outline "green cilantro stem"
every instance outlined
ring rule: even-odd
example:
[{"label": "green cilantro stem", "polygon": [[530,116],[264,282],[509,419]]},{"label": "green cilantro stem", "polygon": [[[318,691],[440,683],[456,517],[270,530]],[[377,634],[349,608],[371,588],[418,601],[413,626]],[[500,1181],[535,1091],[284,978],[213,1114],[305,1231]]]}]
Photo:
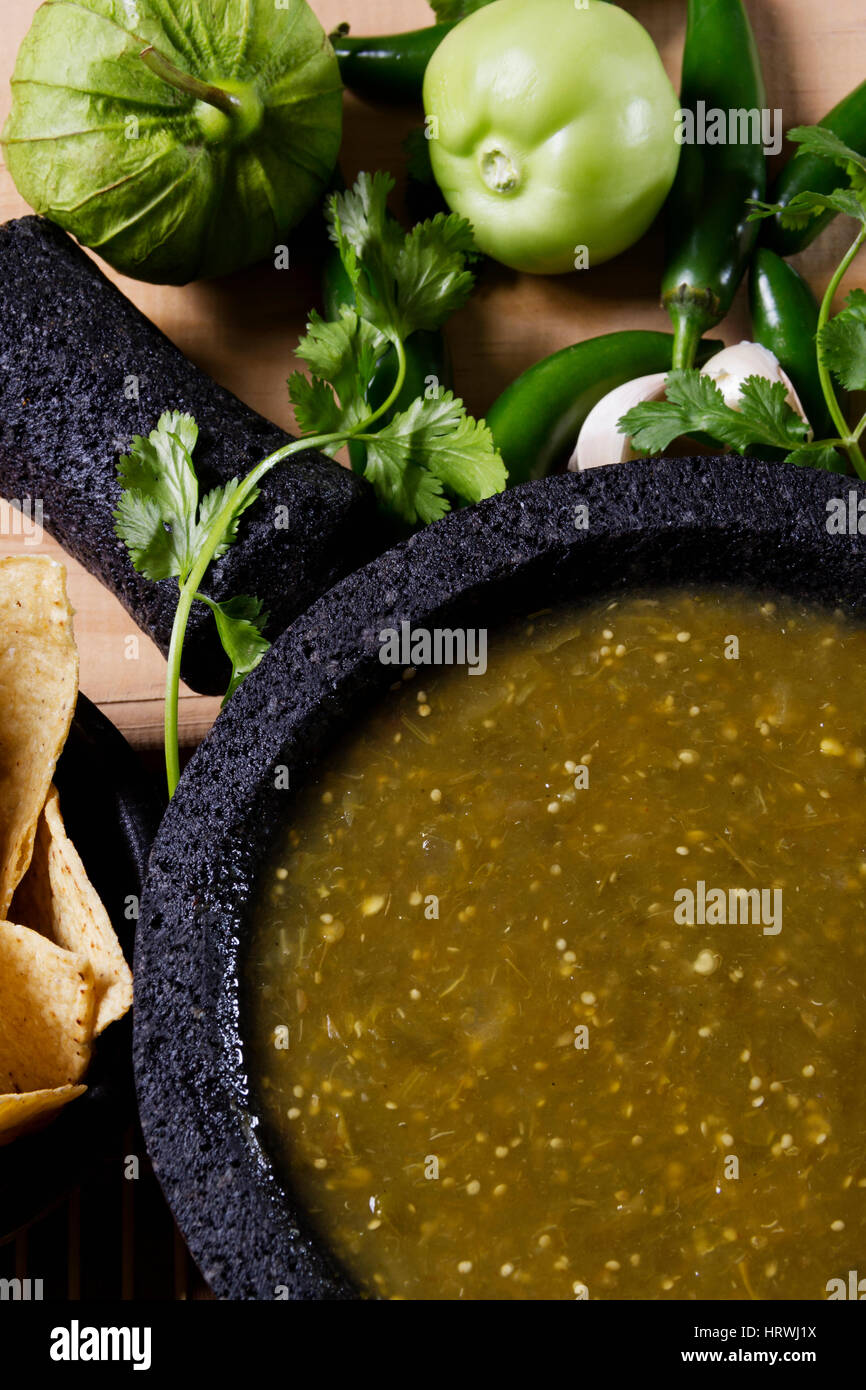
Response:
[{"label": "green cilantro stem", "polygon": [[197,601],[209,602],[198,590],[220,544],[242,505],[266,475],[278,464],[307,449],[336,449],[365,431],[392,408],[403,388],[407,367],[404,345],[398,335],[391,338],[397,356],[398,370],[392,391],[383,404],[355,428],[326,435],[306,436],[292,441],[259,462],[242,481],[238,489],[225,503],[215,518],[188,576],[182,585],[173,624],[166,670],[164,729],[166,769],[169,799],[174,795],[180,775],[179,732],[179,690],[183,647],[193,603]]},{"label": "green cilantro stem", "polygon": [[866,428],[866,413],[864,413],[853,432],[853,438],[858,441]]},{"label": "green cilantro stem", "polygon": [[[858,442],[860,430],[852,436],[839,403],[829,369],[823,359],[823,354],[818,350],[818,372],[821,385],[833,422],[839,430],[841,442],[860,478],[866,479],[866,460]],[[816,339],[820,344],[820,336],[830,317],[833,301],[842,279],[866,240],[866,227],[863,226],[829,282],[820,307]]]},{"label": "green cilantro stem", "polygon": [[305,437],[291,442],[261,461],[246,477],[235,494],[227,500],[213,522],[191,571],[180,589],[180,596],[173,623],[167,666],[164,726],[166,766],[169,797],[173,796],[180,776],[178,723],[180,672],[183,646],[192,606],[198,597],[198,589],[228,528],[237,514],[238,507],[255,489],[260,481],[274,466],[295,454],[309,448],[325,448],[345,440],[344,433],[327,436]]},{"label": "green cilantro stem", "polygon": [[345,436],[346,440],[368,430],[372,424],[378,420],[391,409],[399,397],[405,383],[407,368],[407,359],[404,344],[401,338],[395,334],[389,338],[397,354],[398,369],[394,385],[386,401],[370,416],[364,421],[359,424],[357,428]]}]

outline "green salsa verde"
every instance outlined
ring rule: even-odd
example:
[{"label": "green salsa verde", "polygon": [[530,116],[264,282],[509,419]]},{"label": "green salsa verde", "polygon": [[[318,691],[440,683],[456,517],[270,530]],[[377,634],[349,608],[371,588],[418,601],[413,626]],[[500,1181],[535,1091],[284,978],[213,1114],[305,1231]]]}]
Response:
[{"label": "green salsa verde", "polygon": [[411,672],[325,759],[316,778],[296,798],[260,880],[245,969],[247,1058],[269,1149],[325,1240],[367,1295],[418,1299],[822,1299],[862,1263],[866,1187],[866,824],[866,632],[839,613],[737,592],[666,592],[547,611],[493,634],[483,677],[455,668]]}]

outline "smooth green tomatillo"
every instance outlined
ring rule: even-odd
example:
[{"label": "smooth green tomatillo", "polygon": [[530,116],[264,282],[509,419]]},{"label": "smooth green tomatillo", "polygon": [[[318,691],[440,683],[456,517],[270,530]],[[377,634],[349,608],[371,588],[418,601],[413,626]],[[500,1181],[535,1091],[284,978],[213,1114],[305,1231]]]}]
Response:
[{"label": "smooth green tomatillo", "polygon": [[593,0],[579,7],[571,0],[497,0],[459,23],[434,52],[424,80],[424,102],[433,171],[449,206],[472,223],[479,249],[507,266],[534,273],[564,273],[584,264],[595,266],[622,252],[641,237],[660,210],[675,178],[680,150],[675,136],[678,100],[650,36],[634,18],[616,6]]}]

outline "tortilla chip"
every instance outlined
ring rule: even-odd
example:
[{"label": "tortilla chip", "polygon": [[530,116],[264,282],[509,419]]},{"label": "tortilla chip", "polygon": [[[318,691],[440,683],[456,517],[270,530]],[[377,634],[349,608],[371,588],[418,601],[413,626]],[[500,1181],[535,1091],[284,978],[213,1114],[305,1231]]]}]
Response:
[{"label": "tortilla chip", "polygon": [[69,1085],[60,1087],[0,1096],[0,1147],[48,1121],[56,1111],[85,1092],[88,1088],[83,1085]]},{"label": "tortilla chip", "polygon": [[27,928],[0,921],[0,1094],[31,1091],[78,1082],[89,1063],[95,1011],[94,975],[89,961]]},{"label": "tortilla chip", "polygon": [[78,687],[78,658],[72,631],[72,612],[67,599],[64,569],[46,557],[0,559],[0,920],[7,918],[12,897],[30,862],[36,828],[73,717]]},{"label": "tortilla chip", "polygon": [[132,1004],[132,976],[106,910],[88,878],[83,864],[65,829],[57,790],[52,786],[38,826],[31,864],[14,897],[10,915],[13,920],[44,934],[57,944],[88,959],[94,973],[96,994],[95,1035],[101,1033],[110,1023],[122,1018]]}]

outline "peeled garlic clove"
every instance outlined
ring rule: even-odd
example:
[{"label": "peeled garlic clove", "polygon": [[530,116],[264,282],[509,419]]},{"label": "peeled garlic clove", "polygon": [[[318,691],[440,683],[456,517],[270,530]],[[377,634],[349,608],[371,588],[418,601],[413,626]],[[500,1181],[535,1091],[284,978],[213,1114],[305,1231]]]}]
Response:
[{"label": "peeled garlic clove", "polygon": [[738,344],[724,349],[708,360],[702,369],[702,373],[711,377],[722,392],[726,403],[732,409],[738,409],[742,385],[749,376],[761,376],[773,382],[781,382],[786,388],[786,399],[793,410],[808,424],[808,419],[791,380],[784,371],[773,353],[759,344],[748,341],[743,341]]},{"label": "peeled garlic clove", "polygon": [[663,399],[666,375],[662,373],[636,378],[612,390],[595,405],[586,418],[580,431],[576,445],[568,464],[569,471],[585,471],[589,469],[630,460],[639,456],[632,450],[629,438],[619,432],[618,421],[630,409],[639,404]]}]

